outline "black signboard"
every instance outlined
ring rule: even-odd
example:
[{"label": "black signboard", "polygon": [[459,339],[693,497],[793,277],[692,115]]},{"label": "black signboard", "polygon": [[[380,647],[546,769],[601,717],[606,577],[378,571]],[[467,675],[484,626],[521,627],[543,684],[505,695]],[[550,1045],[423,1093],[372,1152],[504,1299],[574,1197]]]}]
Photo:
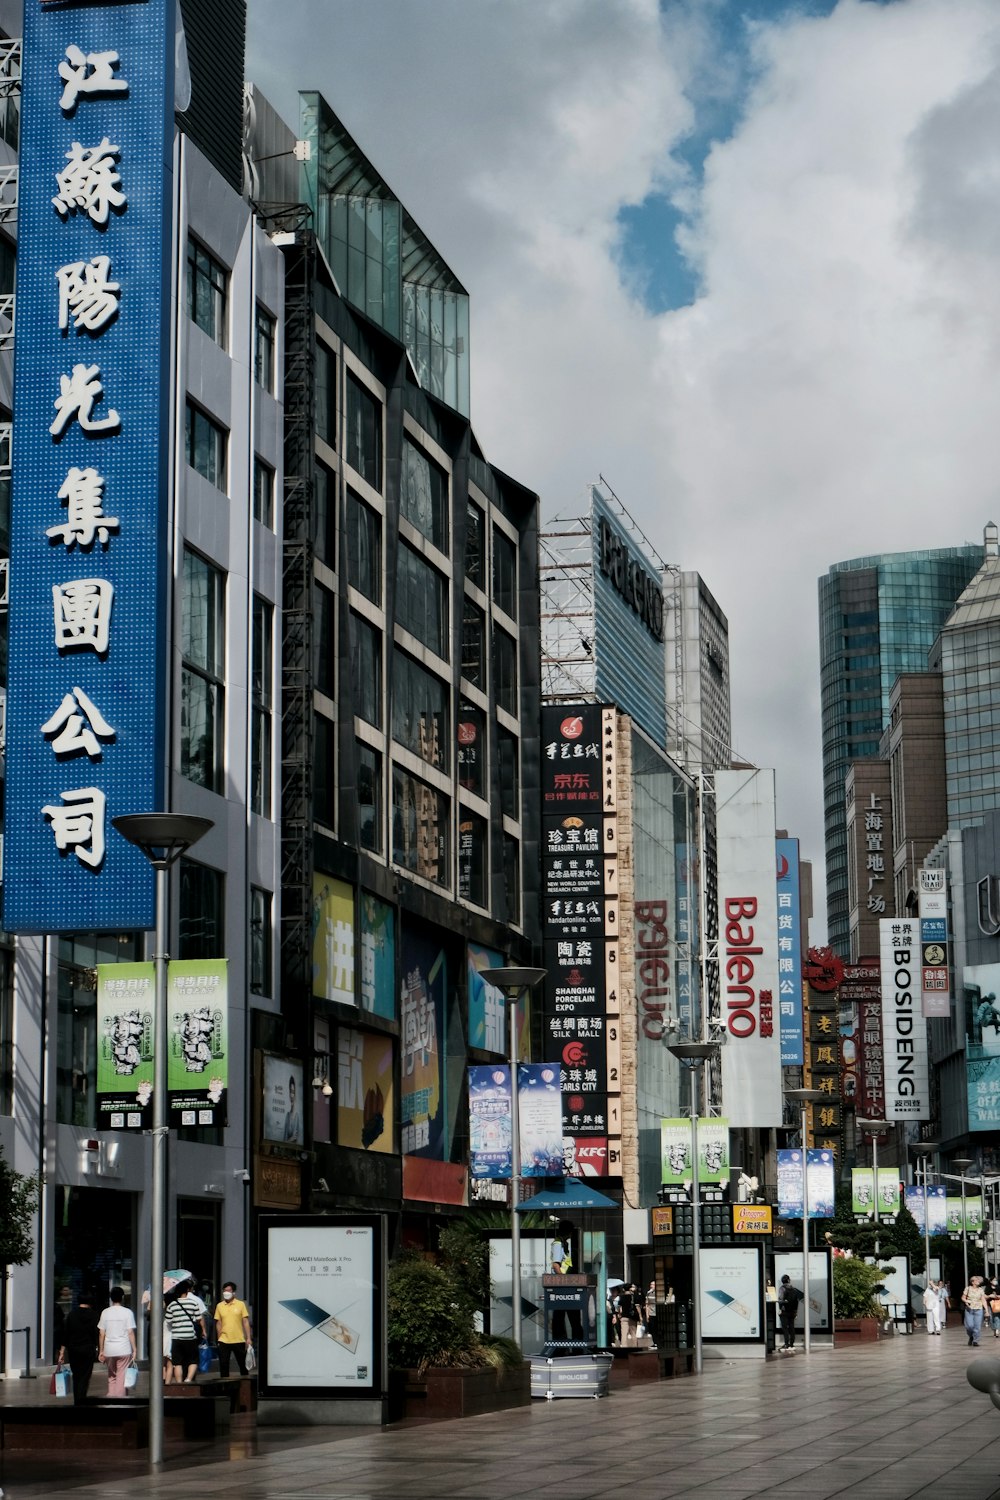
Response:
[{"label": "black signboard", "polygon": [[601,749],[602,711],[598,705],[549,706],[542,708],[542,749],[541,782],[543,810],[550,812],[600,806],[602,802],[602,772]]}]

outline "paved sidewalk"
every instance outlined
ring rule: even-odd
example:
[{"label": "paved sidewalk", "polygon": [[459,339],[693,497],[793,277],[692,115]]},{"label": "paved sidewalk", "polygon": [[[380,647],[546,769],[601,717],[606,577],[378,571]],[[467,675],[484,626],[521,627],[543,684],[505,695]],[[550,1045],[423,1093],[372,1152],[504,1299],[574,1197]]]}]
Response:
[{"label": "paved sidewalk", "polygon": [[534,1401],[530,1408],[462,1421],[375,1429],[261,1429],[255,1440],[226,1442],[168,1458],[160,1473],[150,1475],[144,1459],[116,1453],[82,1459],[0,1457],[0,1480],[7,1500],[38,1500],[54,1495],[133,1500],[137,1494],[179,1500],[295,1500],[311,1496],[348,1500],[551,1500],[616,1497],[620,1500],[669,1500],[673,1497],[728,1500],[780,1495],[783,1500],[989,1500],[1000,1495],[1000,1411],[968,1385],[965,1373],[971,1358],[1000,1354],[1000,1343],[988,1339],[974,1356],[960,1328],[934,1340],[921,1333],[881,1343],[768,1361],[706,1362],[706,1375],[619,1390],[603,1401]]}]

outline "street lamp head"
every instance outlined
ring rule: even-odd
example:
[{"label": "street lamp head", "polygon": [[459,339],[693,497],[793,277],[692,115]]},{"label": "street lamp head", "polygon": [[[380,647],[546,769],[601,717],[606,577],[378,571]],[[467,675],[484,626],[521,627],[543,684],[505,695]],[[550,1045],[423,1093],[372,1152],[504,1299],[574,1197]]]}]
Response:
[{"label": "street lamp head", "polygon": [[821,1102],[829,1098],[829,1095],[818,1089],[804,1087],[800,1088],[791,1088],[784,1090],[784,1098],[801,1105],[813,1102]]},{"label": "street lamp head", "polygon": [[666,1043],[668,1050],[681,1061],[693,1066],[698,1062],[717,1057],[720,1051],[720,1043],[716,1041],[703,1042],[695,1041],[678,1041]]},{"label": "street lamp head", "polygon": [[113,826],[128,841],[138,847],[155,868],[168,868],[215,825],[209,818],[177,813],[138,813],[120,815],[112,819]]},{"label": "street lamp head", "polygon": [[497,967],[481,971],[481,976],[485,981],[501,991],[509,998],[515,998],[524,991],[535,987],[544,980],[548,971],[542,968],[520,967]]},{"label": "street lamp head", "polygon": [[869,1120],[858,1118],[856,1120],[857,1128],[861,1131],[868,1134],[882,1134],[893,1128],[892,1122],[884,1120]]},{"label": "street lamp head", "polygon": [[931,1154],[939,1149],[940,1142],[936,1141],[919,1141],[909,1143],[908,1150],[917,1156]]},{"label": "street lamp head", "polygon": [[953,1157],[951,1163],[963,1176],[967,1168],[973,1165],[973,1159],[965,1157]]}]

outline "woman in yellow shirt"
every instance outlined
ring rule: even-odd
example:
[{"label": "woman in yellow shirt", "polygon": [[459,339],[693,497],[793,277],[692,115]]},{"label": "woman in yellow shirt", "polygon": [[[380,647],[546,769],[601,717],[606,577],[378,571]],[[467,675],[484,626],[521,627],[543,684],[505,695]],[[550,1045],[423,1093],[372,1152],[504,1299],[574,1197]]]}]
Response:
[{"label": "woman in yellow shirt", "polygon": [[246,1350],[253,1343],[249,1312],[245,1303],[236,1297],[236,1284],[230,1280],[223,1284],[222,1298],[215,1308],[214,1314],[217,1336],[220,1376],[227,1377],[230,1372],[230,1355],[234,1355],[241,1375],[246,1375]]}]

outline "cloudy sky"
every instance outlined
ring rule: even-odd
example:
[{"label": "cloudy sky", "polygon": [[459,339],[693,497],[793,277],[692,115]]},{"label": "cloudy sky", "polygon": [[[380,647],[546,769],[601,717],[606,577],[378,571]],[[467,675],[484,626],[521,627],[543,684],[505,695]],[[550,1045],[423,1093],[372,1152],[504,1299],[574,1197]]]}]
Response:
[{"label": "cloudy sky", "polygon": [[473,424],[489,458],[541,493],[544,516],[575,513],[588,483],[602,473],[664,559],[701,572],[730,620],[735,744],[742,757],[778,769],[778,821],[799,835],[821,874],[822,831],[816,579],[833,562],[870,552],[980,541],[985,521],[1000,518],[1000,87],[999,0],[362,0],[249,0],[248,73],[293,124],[299,88],[320,90],[467,287],[472,297]]}]

